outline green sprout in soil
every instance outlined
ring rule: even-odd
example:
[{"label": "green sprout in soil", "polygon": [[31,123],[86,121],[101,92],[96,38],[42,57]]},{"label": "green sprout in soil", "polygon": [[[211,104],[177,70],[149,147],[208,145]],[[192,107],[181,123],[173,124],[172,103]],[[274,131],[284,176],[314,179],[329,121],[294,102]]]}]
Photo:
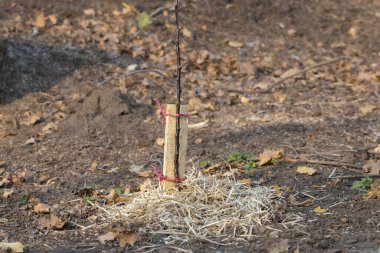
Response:
[{"label": "green sprout in soil", "polygon": [[355,189],[363,189],[367,190],[370,189],[373,182],[373,179],[368,176],[367,176],[363,178],[359,181],[355,181],[352,185],[352,188]]},{"label": "green sprout in soil", "polygon": [[283,160],[279,159],[272,158],[271,160],[271,164],[272,164],[274,165],[279,163]]},{"label": "green sprout in soil", "polygon": [[87,205],[94,205],[94,203],[99,202],[101,202],[101,199],[97,197],[93,196],[87,196],[83,198],[84,203]]},{"label": "green sprout in soil", "polygon": [[248,155],[247,153],[241,152],[237,152],[230,154],[228,158],[228,162],[243,162],[247,160],[249,156]]},{"label": "green sprout in soil", "polygon": [[19,200],[19,202],[21,205],[25,205],[29,203],[29,196],[25,195],[26,196],[22,196]]},{"label": "green sprout in soil", "polygon": [[202,169],[210,167],[213,163],[211,160],[204,160],[206,161],[201,161],[199,165]]},{"label": "green sprout in soil", "polygon": [[251,177],[255,174],[254,173],[253,171],[256,166],[255,162],[254,161],[250,161],[248,162],[244,165],[244,169],[245,169],[248,175],[249,176]]}]

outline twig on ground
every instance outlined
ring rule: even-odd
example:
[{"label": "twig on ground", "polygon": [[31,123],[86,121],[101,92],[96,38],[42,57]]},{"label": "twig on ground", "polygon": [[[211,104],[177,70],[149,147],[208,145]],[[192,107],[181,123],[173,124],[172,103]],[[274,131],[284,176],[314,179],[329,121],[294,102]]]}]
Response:
[{"label": "twig on ground", "polygon": [[326,196],[319,198],[315,197],[304,192],[300,192],[301,194],[311,198],[314,200],[319,201],[324,199],[330,196],[331,195],[326,195]]},{"label": "twig on ground", "polygon": [[[294,162],[303,163],[315,164],[324,165],[329,165],[341,167],[348,167],[362,169],[362,167],[361,165],[353,164],[345,162],[330,161],[314,160],[295,159],[290,158],[286,158],[284,161],[296,163]],[[349,170],[359,173],[364,174],[364,172],[347,168]]]},{"label": "twig on ground", "polygon": [[329,208],[331,208],[339,205],[349,203],[347,202],[340,202],[333,204],[328,207]]},{"label": "twig on ground", "polygon": [[328,178],[331,178],[334,174],[336,170],[336,168],[334,168],[334,169],[331,174],[330,174]]},{"label": "twig on ground", "polygon": [[344,57],[341,57],[327,61],[317,64],[308,68],[306,68],[296,73],[289,76],[283,78],[277,81],[269,87],[268,88],[263,90],[264,91],[260,91],[260,93],[266,93],[270,92],[273,88],[279,85],[285,81],[292,78],[305,73],[309,71],[320,67],[326,65],[336,62],[340,60],[350,58],[346,56],[342,56]]}]

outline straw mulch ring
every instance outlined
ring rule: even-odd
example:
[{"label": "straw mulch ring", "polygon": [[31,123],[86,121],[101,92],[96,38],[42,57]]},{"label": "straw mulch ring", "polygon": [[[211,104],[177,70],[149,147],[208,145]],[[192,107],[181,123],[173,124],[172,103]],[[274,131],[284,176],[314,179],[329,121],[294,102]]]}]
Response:
[{"label": "straw mulch ring", "polygon": [[171,194],[166,194],[158,188],[158,183],[154,183],[145,191],[131,194],[131,201],[125,204],[111,206],[104,209],[104,215],[107,220],[122,221],[132,224],[139,224],[138,233],[147,234],[159,234],[166,235],[166,243],[178,241],[185,242],[192,238],[200,239],[219,244],[231,243],[236,239],[250,238],[254,235],[255,227],[270,221],[273,216],[273,200],[275,196],[272,190],[266,187],[247,187],[231,178],[221,177],[194,172],[188,175],[183,183],[180,191],[176,191]]}]

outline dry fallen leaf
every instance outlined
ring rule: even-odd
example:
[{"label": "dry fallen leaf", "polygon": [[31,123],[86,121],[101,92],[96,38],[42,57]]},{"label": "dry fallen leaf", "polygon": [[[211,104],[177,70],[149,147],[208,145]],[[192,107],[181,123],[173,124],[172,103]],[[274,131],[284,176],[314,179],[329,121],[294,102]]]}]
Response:
[{"label": "dry fallen leaf", "polygon": [[378,106],[368,104],[364,104],[366,105],[363,105],[359,108],[362,114],[366,115],[374,111],[377,107]]},{"label": "dry fallen leaf", "polygon": [[41,28],[45,27],[45,16],[43,12],[39,12],[36,17],[34,25],[36,26],[34,27]]},{"label": "dry fallen leaf", "polygon": [[25,248],[26,248],[22,243],[18,242],[11,243],[5,242],[0,242],[0,250],[1,252],[14,253],[23,253]]},{"label": "dry fallen leaf", "polygon": [[117,235],[117,233],[113,232],[109,232],[107,233],[99,236],[98,239],[101,242],[99,243],[105,244],[106,242],[113,241],[116,239]]},{"label": "dry fallen leaf", "polygon": [[190,30],[185,27],[183,27],[182,32],[185,37],[190,38],[192,37],[192,34]]},{"label": "dry fallen leaf", "polygon": [[352,27],[348,30],[348,33],[351,37],[356,38],[358,35],[358,31],[357,27],[354,26]]},{"label": "dry fallen leaf", "polygon": [[324,209],[319,206],[313,210],[314,212],[318,214],[322,214],[327,212],[327,209]]},{"label": "dry fallen leaf", "polygon": [[103,197],[107,200],[107,204],[111,205],[115,204],[116,199],[118,196],[117,191],[116,193],[116,189],[112,188],[114,189],[111,189],[109,194],[107,195],[101,196]]},{"label": "dry fallen leaf", "polygon": [[312,205],[314,204],[314,200],[309,198],[310,199],[306,199],[306,200],[301,202],[297,201],[295,196],[294,195],[290,195],[289,197],[289,201],[292,205],[299,206],[303,206],[307,207]]},{"label": "dry fallen leaf", "polygon": [[97,169],[97,161],[95,160],[93,161],[92,162],[90,167],[92,171],[96,171]]},{"label": "dry fallen leaf", "polygon": [[374,183],[371,185],[371,189],[368,192],[365,197],[365,199],[380,199],[380,185],[378,184]]},{"label": "dry fallen leaf", "polygon": [[241,103],[245,105],[246,105],[250,104],[251,100],[248,98],[244,96],[241,96],[240,99]]},{"label": "dry fallen leaf", "polygon": [[135,6],[130,4],[124,3],[121,5],[123,6],[122,10],[122,14],[137,14],[138,12]]},{"label": "dry fallen leaf", "polygon": [[246,186],[250,185],[251,182],[250,179],[242,179],[238,181],[243,185],[247,185]]},{"label": "dry fallen leaf", "polygon": [[117,236],[117,238],[119,242],[120,247],[125,247],[128,243],[130,246],[134,246],[135,243],[138,239],[138,235],[136,233],[132,232],[128,232],[126,233],[119,233]]},{"label": "dry fallen leaf", "polygon": [[156,144],[159,146],[163,146],[165,142],[164,138],[157,138],[156,140]]},{"label": "dry fallen leaf", "polygon": [[67,222],[65,219],[61,218],[56,215],[52,214],[51,213],[49,217],[45,216],[39,218],[39,228],[44,229],[42,228],[51,229],[59,229],[63,228],[66,224]]},{"label": "dry fallen leaf", "polygon": [[152,183],[151,185],[151,181],[150,179],[146,179],[140,186],[140,191],[143,192],[144,192],[151,187]]},{"label": "dry fallen leaf", "polygon": [[87,16],[94,16],[95,14],[95,10],[91,8],[90,9],[86,9],[82,12]]},{"label": "dry fallen leaf", "polygon": [[49,123],[42,128],[42,133],[44,134],[48,134],[54,132],[58,130],[58,126],[54,123],[53,122]]},{"label": "dry fallen leaf", "polygon": [[370,160],[369,159],[363,167],[363,170],[371,175],[380,175],[380,161]]},{"label": "dry fallen leaf", "polygon": [[150,170],[148,171],[141,171],[137,173],[139,175],[137,176],[148,178],[148,177],[152,177],[154,176],[154,172]]},{"label": "dry fallen leaf", "polygon": [[266,249],[270,253],[287,253],[289,248],[289,243],[287,239],[286,239],[279,242],[270,242]]},{"label": "dry fallen leaf", "polygon": [[207,168],[202,170],[202,173],[206,174],[215,172],[217,170],[222,168],[222,164],[217,164],[213,165]]},{"label": "dry fallen leaf", "polygon": [[228,41],[228,45],[231,47],[236,48],[240,48],[244,46],[245,45],[241,42],[237,41]]},{"label": "dry fallen leaf", "polygon": [[194,144],[202,144],[203,143],[203,139],[201,138],[197,138],[194,142]]},{"label": "dry fallen leaf", "polygon": [[40,115],[41,114],[35,113],[35,114],[31,112],[27,112],[25,113],[24,113],[20,120],[20,124],[23,125],[27,126],[31,126],[35,124],[40,122],[42,119]]},{"label": "dry fallen leaf", "polygon": [[282,158],[284,154],[284,150],[283,149],[280,149],[276,150],[265,150],[260,154],[259,159],[259,166],[262,166],[271,164],[273,158],[274,159],[280,159]]},{"label": "dry fallen leaf", "polygon": [[297,172],[301,174],[303,174],[310,175],[310,176],[315,174],[316,172],[316,170],[310,167],[304,166],[298,166],[297,168]]},{"label": "dry fallen leaf", "polygon": [[280,92],[276,92],[272,94],[274,95],[273,96],[276,101],[276,102],[281,103],[282,103],[286,100],[287,96],[285,93]]},{"label": "dry fallen leaf", "polygon": [[33,209],[35,213],[50,213],[50,206],[46,204],[40,203],[39,203],[33,207],[35,208]]},{"label": "dry fallen leaf", "polygon": [[14,192],[14,188],[10,188],[12,189],[6,189],[4,190],[2,195],[4,199],[5,198],[6,199],[10,197]]},{"label": "dry fallen leaf", "polygon": [[128,233],[120,232],[109,232],[105,234],[98,237],[98,240],[103,244],[110,241],[118,240],[120,247],[124,247],[128,244],[132,246],[134,246],[134,243],[138,240],[138,236],[136,233],[132,232],[126,232]]},{"label": "dry fallen leaf", "polygon": [[57,16],[55,15],[49,15],[48,18],[51,23],[51,24],[56,25],[58,22]]}]

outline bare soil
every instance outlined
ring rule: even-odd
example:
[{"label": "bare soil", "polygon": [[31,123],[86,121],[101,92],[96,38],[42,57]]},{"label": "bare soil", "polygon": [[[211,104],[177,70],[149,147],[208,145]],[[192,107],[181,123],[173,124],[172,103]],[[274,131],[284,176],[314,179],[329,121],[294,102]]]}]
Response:
[{"label": "bare soil", "polygon": [[[226,160],[229,154],[238,151],[259,154],[264,150],[283,148],[289,157],[332,161],[346,165],[309,165],[318,171],[313,177],[296,173],[297,163],[281,162],[268,166],[255,168],[253,175],[240,174],[239,178],[250,178],[251,185],[278,186],[281,196],[273,222],[257,228],[257,237],[246,243],[237,243],[231,246],[221,246],[195,239],[178,247],[196,252],[378,252],[380,248],[380,199],[363,200],[363,191],[351,188],[352,183],[366,175],[360,167],[372,159],[379,159],[372,151],[380,142],[380,2],[359,0],[334,1],[324,0],[258,0],[224,1],[195,0],[182,2],[181,23],[190,33],[184,33],[181,44],[184,62],[184,102],[190,104],[190,125],[209,120],[208,127],[190,129],[188,150],[189,166],[197,166],[200,161],[211,160],[215,163]],[[17,1],[0,1],[0,176],[8,175],[12,180],[0,186],[1,194],[14,190],[10,196],[0,198],[0,241],[20,241],[33,252],[117,252],[121,250],[117,243],[100,244],[98,237],[115,225],[96,219],[100,210],[84,202],[85,189],[131,188],[136,191],[143,180],[136,172],[163,158],[163,149],[155,140],[165,134],[153,99],[158,97],[165,103],[173,102],[175,86],[175,33],[171,8],[165,9],[152,17],[152,24],[140,31],[134,28],[136,13],[121,14],[123,1],[113,0]],[[264,89],[288,74],[338,57],[347,57],[287,80],[265,93]],[[169,252],[162,242],[163,237],[149,236],[141,239],[133,246],[127,246],[124,252],[135,252],[147,245],[162,244],[161,252]],[[150,1],[126,1],[139,11],[154,12],[158,8],[172,4],[162,0]],[[67,222],[60,229],[41,226],[41,217],[49,217],[54,214]],[[51,207],[50,214],[33,212],[33,208],[38,201]],[[165,76],[150,72],[127,74],[134,69],[160,70]],[[36,18],[42,11],[47,22],[37,29]],[[311,206],[295,205],[289,197],[301,202],[311,198],[313,202]],[[285,240],[288,247],[276,251],[272,248]],[[318,205],[328,210],[320,215],[313,211]],[[93,9],[96,15],[85,15],[85,9]],[[53,22],[48,15],[56,15],[57,21]]]}]

